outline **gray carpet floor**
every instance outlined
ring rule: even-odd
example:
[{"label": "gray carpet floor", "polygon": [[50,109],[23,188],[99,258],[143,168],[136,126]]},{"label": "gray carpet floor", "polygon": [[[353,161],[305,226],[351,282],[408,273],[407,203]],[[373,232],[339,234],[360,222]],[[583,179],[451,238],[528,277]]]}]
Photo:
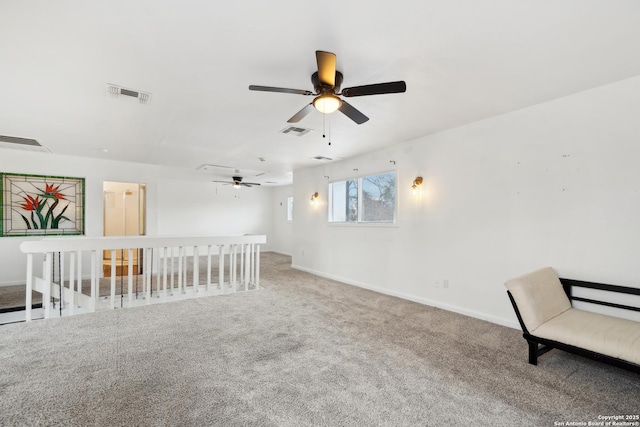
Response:
[{"label": "gray carpet floor", "polygon": [[249,292],[0,326],[0,425],[129,426],[485,426],[553,426],[555,422],[596,422],[600,415],[636,414],[640,413],[640,375],[553,350],[542,358],[537,368],[526,363],[527,346],[519,331],[346,285],[291,269],[289,257],[270,253],[262,253],[261,290]]}]

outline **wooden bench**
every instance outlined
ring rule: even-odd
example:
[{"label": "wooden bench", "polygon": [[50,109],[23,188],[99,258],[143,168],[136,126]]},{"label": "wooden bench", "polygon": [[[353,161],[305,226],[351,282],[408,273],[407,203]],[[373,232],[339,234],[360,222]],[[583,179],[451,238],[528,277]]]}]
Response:
[{"label": "wooden bench", "polygon": [[504,284],[529,347],[529,364],[537,365],[538,357],[555,348],[606,363],[635,372],[640,374],[640,322],[578,309],[572,307],[571,301],[578,301],[632,311],[640,312],[640,305],[629,305],[589,296],[574,296],[574,288],[592,289],[609,293],[640,296],[640,289],[620,286],[566,279],[560,279],[552,268],[546,268],[509,280]]}]

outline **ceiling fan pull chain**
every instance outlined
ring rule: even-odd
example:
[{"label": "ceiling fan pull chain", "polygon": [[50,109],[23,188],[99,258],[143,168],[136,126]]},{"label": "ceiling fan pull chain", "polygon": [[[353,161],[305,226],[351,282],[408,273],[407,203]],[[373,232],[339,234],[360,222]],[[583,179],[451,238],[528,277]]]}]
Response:
[{"label": "ceiling fan pull chain", "polygon": [[323,133],[322,137],[325,138],[325,124],[326,116],[327,115],[323,114]]}]

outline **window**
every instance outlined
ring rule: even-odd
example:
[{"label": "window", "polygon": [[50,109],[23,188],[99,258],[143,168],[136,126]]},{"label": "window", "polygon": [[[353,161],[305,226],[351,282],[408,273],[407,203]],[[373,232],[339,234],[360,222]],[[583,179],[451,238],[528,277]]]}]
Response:
[{"label": "window", "polygon": [[329,187],[329,222],[342,223],[386,223],[395,222],[396,206],[396,172],[388,172],[380,174],[331,183]]},{"label": "window", "polygon": [[294,197],[291,196],[287,197],[287,221],[291,222],[292,220],[293,222],[293,198]]},{"label": "window", "polygon": [[330,209],[329,222],[356,222],[358,215],[358,180],[346,180],[348,181],[343,181],[332,183],[329,190],[330,196]]}]

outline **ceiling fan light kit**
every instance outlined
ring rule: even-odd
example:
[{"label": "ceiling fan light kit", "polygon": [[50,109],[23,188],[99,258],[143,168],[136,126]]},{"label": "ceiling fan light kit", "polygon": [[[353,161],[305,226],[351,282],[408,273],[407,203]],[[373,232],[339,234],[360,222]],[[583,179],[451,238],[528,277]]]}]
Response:
[{"label": "ceiling fan light kit", "polygon": [[325,114],[329,114],[334,112],[339,109],[342,104],[342,100],[336,96],[331,94],[323,94],[323,95],[316,97],[313,102],[313,106],[320,112]]},{"label": "ceiling fan light kit", "polygon": [[322,113],[329,114],[339,110],[357,124],[362,124],[370,119],[350,104],[343,100],[338,96],[349,97],[406,92],[406,85],[404,81],[399,81],[375,84],[346,88],[340,91],[343,78],[343,74],[336,70],[336,55],[330,52],[316,51],[316,58],[318,71],[312,74],[311,79],[315,92],[305,90],[253,85],[249,85],[249,90],[295,94],[308,96],[312,95],[316,97],[312,103],[308,104],[288,120],[289,123],[297,123],[315,108]]}]

